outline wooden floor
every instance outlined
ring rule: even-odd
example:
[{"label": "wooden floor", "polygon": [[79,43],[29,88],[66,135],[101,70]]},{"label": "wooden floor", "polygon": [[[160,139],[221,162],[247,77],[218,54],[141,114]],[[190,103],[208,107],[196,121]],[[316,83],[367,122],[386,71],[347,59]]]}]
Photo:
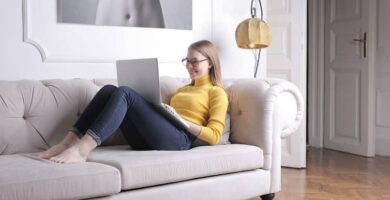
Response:
[{"label": "wooden floor", "polygon": [[282,191],[276,194],[276,200],[299,200],[303,199],[322,200],[383,200],[390,199],[390,158],[377,156],[373,158],[362,157],[340,152],[323,149],[309,148],[307,152],[307,169],[300,169],[282,168]]}]

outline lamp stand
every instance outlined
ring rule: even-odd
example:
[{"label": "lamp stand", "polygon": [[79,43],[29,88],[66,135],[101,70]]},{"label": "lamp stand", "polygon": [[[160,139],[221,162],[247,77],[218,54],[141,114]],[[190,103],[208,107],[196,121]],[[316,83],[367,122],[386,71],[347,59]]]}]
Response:
[{"label": "lamp stand", "polygon": [[254,78],[256,78],[258,73],[258,69],[260,60],[261,53],[261,49],[258,49],[258,51],[256,56],[256,50],[254,50],[255,63],[254,70]]},{"label": "lamp stand", "polygon": [[[254,72],[254,78],[256,78],[258,73],[258,69],[260,60],[261,53],[261,49],[258,49],[257,56],[256,55],[256,50],[254,50],[255,63]],[[251,0],[251,17],[254,18],[255,18],[257,14],[256,11],[256,4],[255,0]],[[259,1],[260,10],[261,12],[260,19],[263,20],[263,10],[261,2],[261,0],[257,0]]]}]

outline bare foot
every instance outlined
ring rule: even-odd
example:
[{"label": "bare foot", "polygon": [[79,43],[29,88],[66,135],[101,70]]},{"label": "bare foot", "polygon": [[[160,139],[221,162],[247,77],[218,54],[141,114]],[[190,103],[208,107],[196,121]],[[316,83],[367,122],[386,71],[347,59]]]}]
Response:
[{"label": "bare foot", "polygon": [[51,161],[58,163],[78,163],[85,162],[87,158],[88,157],[81,152],[80,151],[79,145],[73,145],[61,153],[56,156],[50,158]]},{"label": "bare foot", "polygon": [[88,134],[85,134],[82,138],[67,149],[61,153],[56,156],[50,158],[51,161],[58,163],[77,163],[84,162],[87,160],[87,156],[91,150],[93,150],[97,145],[96,141]]},{"label": "bare foot", "polygon": [[64,151],[71,146],[80,140],[77,135],[70,131],[69,131],[62,141],[55,145],[49,148],[48,150],[40,152],[33,153],[30,155],[43,159],[47,159],[57,155]]},{"label": "bare foot", "polygon": [[45,151],[33,153],[30,155],[43,159],[47,159],[51,157],[55,156],[59,154],[68,148],[70,146],[60,143],[58,144],[53,146],[47,150]]}]

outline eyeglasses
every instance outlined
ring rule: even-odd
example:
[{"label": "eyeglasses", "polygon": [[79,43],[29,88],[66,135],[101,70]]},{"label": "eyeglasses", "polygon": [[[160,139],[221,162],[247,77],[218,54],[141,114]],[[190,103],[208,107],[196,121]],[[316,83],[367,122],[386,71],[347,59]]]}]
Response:
[{"label": "eyeglasses", "polygon": [[183,58],[182,60],[182,64],[187,67],[190,63],[193,67],[198,67],[200,62],[202,62],[210,59],[207,58],[202,60],[190,60],[187,58]]}]

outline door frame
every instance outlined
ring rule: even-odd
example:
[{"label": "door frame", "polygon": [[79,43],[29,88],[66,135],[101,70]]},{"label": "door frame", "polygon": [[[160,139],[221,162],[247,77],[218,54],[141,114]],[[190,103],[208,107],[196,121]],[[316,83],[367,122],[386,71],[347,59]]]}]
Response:
[{"label": "door frame", "polygon": [[[307,98],[308,102],[308,143],[310,146],[322,148],[324,147],[324,84],[325,86],[324,79],[324,56],[325,46],[324,39],[325,17],[325,0],[307,0],[308,6],[308,66],[308,94]],[[369,60],[369,96],[368,121],[370,133],[372,135],[368,151],[370,156],[375,156],[375,115],[376,111],[375,98],[376,85],[375,80],[375,62],[377,34],[377,0],[369,0],[369,18],[368,43],[373,45],[368,45],[368,53],[371,58],[374,58]]]}]

